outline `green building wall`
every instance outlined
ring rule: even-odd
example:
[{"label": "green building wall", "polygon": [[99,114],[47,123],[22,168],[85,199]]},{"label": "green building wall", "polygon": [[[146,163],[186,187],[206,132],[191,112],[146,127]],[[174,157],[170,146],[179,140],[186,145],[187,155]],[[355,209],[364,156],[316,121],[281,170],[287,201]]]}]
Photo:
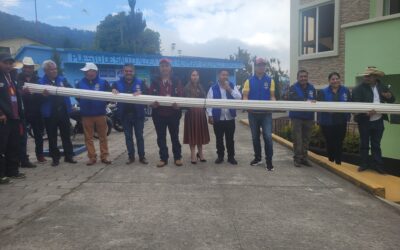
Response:
[{"label": "green building wall", "polygon": [[[357,76],[362,73],[367,66],[376,66],[387,74],[382,80],[387,84],[391,84],[391,89],[396,97],[396,103],[400,103],[400,17],[393,19],[349,27],[345,29],[345,38],[346,42],[345,49],[345,59],[346,85],[351,87],[356,85],[357,80],[361,78]],[[384,136],[382,142],[382,149],[384,157],[400,159],[400,125],[390,124],[386,122]],[[374,6],[371,6],[371,14],[374,13]]]}]

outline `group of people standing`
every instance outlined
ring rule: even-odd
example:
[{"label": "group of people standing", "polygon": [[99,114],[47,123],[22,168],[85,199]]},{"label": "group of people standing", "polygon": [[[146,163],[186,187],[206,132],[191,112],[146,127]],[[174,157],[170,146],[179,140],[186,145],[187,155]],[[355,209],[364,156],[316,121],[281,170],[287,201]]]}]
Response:
[{"label": "group of people standing", "polygon": [[[43,151],[43,128],[47,131],[49,142],[49,155],[52,159],[52,166],[59,166],[61,154],[57,144],[59,130],[63,149],[64,161],[71,164],[77,163],[74,159],[73,146],[71,141],[69,116],[72,106],[70,97],[52,96],[46,90],[41,94],[32,94],[23,87],[25,82],[61,87],[72,88],[66,78],[59,74],[56,63],[50,60],[43,61],[44,76],[39,78],[36,73],[38,67],[29,56],[24,59],[21,66],[21,73],[16,74],[15,61],[9,54],[0,54],[0,184],[9,183],[11,178],[25,178],[24,174],[19,172],[19,167],[36,167],[29,160],[27,153],[27,138],[26,123],[30,124],[34,133],[36,157],[39,163],[46,162]],[[75,87],[79,89],[111,92],[116,95],[124,93],[136,96],[143,94],[162,96],[198,98],[275,101],[275,81],[266,74],[267,61],[257,57],[255,64],[255,74],[246,81],[241,93],[235,83],[229,82],[229,70],[219,70],[217,82],[211,85],[207,93],[203,88],[198,70],[192,70],[186,86],[173,75],[171,61],[166,58],[159,60],[159,76],[153,80],[149,88],[135,76],[135,66],[131,64],[124,65],[122,70],[123,76],[112,85],[99,77],[98,68],[94,63],[86,63],[82,69],[83,77]],[[181,108],[175,103],[170,107],[162,106],[156,101],[150,105],[152,109],[152,118],[157,136],[160,159],[156,166],[160,168],[166,166],[170,158],[167,143],[167,130],[170,135],[172,145],[173,161],[176,166],[182,166],[182,148],[179,138],[180,119],[185,110],[183,143],[189,145],[191,153],[190,158],[192,164],[207,161],[202,147],[210,142],[209,128],[208,124],[212,125],[216,139],[217,164],[224,163],[226,150],[227,162],[236,166],[234,137],[236,125],[235,119],[237,114],[235,109],[203,108]],[[288,99],[293,101],[368,102],[394,102],[394,95],[377,79],[384,73],[370,66],[365,72],[363,83],[354,89],[351,95],[349,90],[341,84],[340,74],[333,72],[328,76],[329,86],[318,92],[308,80],[308,71],[300,70],[297,75],[297,82],[290,87]],[[86,165],[91,166],[98,162],[93,140],[94,132],[98,133],[100,148],[100,161],[105,164],[110,164],[107,139],[106,102],[94,100],[78,99],[81,113],[88,159]],[[367,114],[356,114],[356,120],[359,125],[362,161],[359,171],[363,171],[371,167],[383,173],[380,143],[383,132],[383,121],[387,117],[372,111]],[[122,122],[128,154],[127,165],[134,163],[137,155],[141,164],[148,164],[145,154],[145,142],[143,134],[145,119],[145,105],[118,103],[118,114]],[[270,111],[248,110],[248,117],[251,130],[254,153],[254,158],[249,164],[253,166],[262,164],[261,133],[264,140],[266,170],[273,171],[272,115]],[[341,113],[318,113],[318,122],[326,139],[329,160],[341,165],[342,145],[350,115]],[[289,112],[293,128],[294,160],[294,167],[310,166],[307,154],[315,112]],[[372,147],[373,163],[368,162],[369,143]],[[134,136],[136,140],[136,151],[134,143]]]}]

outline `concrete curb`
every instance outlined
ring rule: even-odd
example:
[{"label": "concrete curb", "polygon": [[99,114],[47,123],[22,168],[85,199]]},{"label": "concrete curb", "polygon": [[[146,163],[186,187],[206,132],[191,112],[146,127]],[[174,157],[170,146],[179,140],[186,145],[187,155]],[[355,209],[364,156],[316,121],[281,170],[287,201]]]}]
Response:
[{"label": "concrete curb", "polygon": [[[327,158],[309,151],[309,158],[314,162],[345,179],[367,191],[370,193],[393,202],[399,203],[400,201],[398,193],[398,190],[400,190],[400,178],[392,176],[385,176],[379,175],[375,173],[370,172],[366,173],[361,173],[357,172],[358,167],[354,165],[347,163],[342,163],[342,165],[337,165],[334,163],[330,162]],[[294,144],[287,140],[274,134],[272,134],[273,140],[286,147],[292,149]],[[243,119],[239,121],[243,124],[248,126],[249,124],[247,119]],[[380,180],[386,177],[386,178],[391,180],[377,181],[373,180],[376,178]],[[386,186],[385,183],[390,183],[390,185]]]}]

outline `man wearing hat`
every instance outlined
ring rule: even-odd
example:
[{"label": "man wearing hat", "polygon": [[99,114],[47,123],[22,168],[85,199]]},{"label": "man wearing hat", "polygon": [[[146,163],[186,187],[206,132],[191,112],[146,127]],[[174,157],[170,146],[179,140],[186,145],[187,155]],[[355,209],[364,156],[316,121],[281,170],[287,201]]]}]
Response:
[{"label": "man wearing hat", "polygon": [[[249,165],[254,166],[261,164],[262,162],[260,135],[260,129],[262,129],[264,144],[266,163],[267,171],[273,171],[272,158],[273,154],[272,133],[272,116],[271,112],[262,111],[248,110],[248,117],[251,130],[254,153],[255,158],[253,160]],[[243,93],[243,100],[250,100],[275,101],[275,82],[266,73],[266,67],[267,63],[265,59],[261,58],[257,58],[255,64],[255,75],[250,78],[245,82],[242,93]]]},{"label": "man wearing hat", "polygon": [[[176,166],[183,166],[182,162],[181,145],[179,141],[179,130],[180,120],[182,113],[179,107],[175,104],[171,107],[165,107],[159,106],[159,102],[155,102],[151,105],[152,109],[152,116],[157,135],[157,143],[159,147],[160,162],[157,165],[157,167],[164,167],[168,162],[169,155],[166,141],[167,129],[168,128],[171,138],[173,155],[174,157],[174,162]],[[160,76],[154,80],[153,80],[149,90],[149,94],[157,96],[164,96],[183,97],[183,87],[181,81],[172,76],[172,72],[171,61],[166,58],[162,58],[159,63]]]},{"label": "man wearing hat", "polygon": [[[360,153],[362,161],[358,171],[362,172],[370,168],[375,170],[380,173],[384,174],[382,154],[380,145],[384,130],[384,120],[388,120],[388,116],[385,114],[378,114],[373,110],[365,114],[355,114],[355,120],[358,124],[360,136]],[[395,103],[395,98],[394,96],[386,85],[382,84],[378,78],[384,76],[384,72],[380,71],[375,67],[368,67],[362,75],[364,78],[362,83],[353,89],[353,101],[356,102],[379,103]],[[372,162],[369,159],[369,146],[371,144]]]},{"label": "man wearing hat", "polygon": [[[80,99],[79,101],[83,127],[84,130],[85,142],[88,152],[88,156],[89,160],[86,165],[90,166],[95,164],[97,161],[97,157],[93,141],[94,131],[96,130],[99,138],[100,150],[100,156],[101,162],[108,165],[112,163],[108,159],[109,153],[108,149],[107,134],[106,105],[108,104],[104,101],[101,101],[84,99]],[[109,83],[98,76],[98,67],[93,63],[86,63],[84,67],[80,70],[84,72],[85,77],[76,85],[77,89],[96,91],[110,91],[111,89]]]},{"label": "man wearing hat", "polygon": [[19,147],[19,139],[21,135],[21,118],[23,118],[23,109],[22,100],[17,90],[17,86],[15,78],[15,72],[13,72],[14,60],[9,53],[1,53],[0,56],[0,184],[5,184],[10,182],[9,178],[25,178],[24,174],[19,172],[19,161],[18,157]]},{"label": "man wearing hat", "polygon": [[[24,128],[24,133],[21,139],[20,158],[20,164],[22,168],[32,168],[37,167],[29,161],[29,157],[27,154],[27,138],[26,123],[30,124],[33,132],[35,143],[35,149],[36,155],[38,162],[42,163],[46,161],[44,157],[43,150],[43,135],[44,125],[43,120],[41,116],[40,110],[41,102],[41,96],[38,94],[30,94],[29,92],[23,91],[22,96],[24,107],[25,121],[23,122]],[[33,83],[38,84],[39,79],[37,75],[37,70],[39,69],[39,65],[34,63],[33,59],[30,57],[24,57],[22,63],[21,67],[22,72],[17,76],[18,88],[22,90],[25,83]]]}]

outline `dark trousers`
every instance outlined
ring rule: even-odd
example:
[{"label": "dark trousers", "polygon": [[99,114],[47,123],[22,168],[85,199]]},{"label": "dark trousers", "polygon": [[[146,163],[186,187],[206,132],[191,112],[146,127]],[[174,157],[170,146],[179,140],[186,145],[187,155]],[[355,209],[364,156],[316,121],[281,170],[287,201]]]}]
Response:
[{"label": "dark trousers", "polygon": [[[375,121],[367,121],[359,122],[358,125],[360,136],[360,153],[362,160],[361,166],[364,167],[374,167],[375,164],[379,166],[383,166],[382,154],[380,145],[384,130],[384,123],[383,119]],[[371,166],[369,160],[369,154],[370,144],[371,146],[371,150],[373,162],[373,165]]]},{"label": "dark trousers", "polygon": [[264,140],[265,158],[267,162],[272,162],[273,153],[272,130],[272,114],[270,113],[266,114],[248,113],[249,124],[251,129],[252,139],[255,159],[261,161],[262,157],[261,156],[262,147],[261,149],[260,130],[262,128],[262,135]]},{"label": "dark trousers", "polygon": [[166,144],[167,127],[170,134],[172,144],[172,148],[174,157],[174,160],[178,160],[182,158],[181,149],[181,145],[179,141],[179,128],[181,115],[176,114],[169,116],[160,116],[157,114],[153,114],[153,122],[156,130],[157,138],[157,142],[159,149],[160,160],[164,161],[168,161],[169,156],[168,151],[167,142]]},{"label": "dark trousers", "polygon": [[234,120],[215,121],[213,126],[215,135],[216,137],[216,145],[218,158],[223,158],[225,149],[224,144],[224,135],[225,137],[226,146],[228,157],[228,159],[233,158],[234,158],[235,154],[234,142],[235,124],[235,120],[233,119]]},{"label": "dark trousers", "polygon": [[61,156],[60,152],[57,145],[58,131],[59,129],[62,142],[63,149],[65,158],[68,159],[73,157],[73,148],[71,140],[71,136],[69,116],[66,113],[65,115],[53,116],[45,119],[45,125],[48,136],[50,157],[54,160],[59,160]]},{"label": "dark trousers", "polygon": [[6,176],[11,177],[19,174],[18,166],[19,168],[19,153],[20,139],[19,141],[20,135],[20,121],[16,120],[8,120],[5,124],[3,123],[0,124],[0,177],[4,177]]},{"label": "dark trousers", "polygon": [[22,164],[29,162],[29,156],[27,153],[27,145],[28,137],[26,123],[23,119],[21,122],[22,130],[23,128],[22,135],[20,135],[19,158],[19,162]]},{"label": "dark trousers", "polygon": [[27,119],[27,123],[30,124],[34,136],[35,146],[35,152],[37,157],[42,156],[43,156],[43,141],[44,143],[43,137],[44,125],[43,118],[39,115],[36,117],[28,117]]},{"label": "dark trousers", "polygon": [[347,124],[340,124],[336,125],[332,125],[328,126],[322,125],[320,126],[326,142],[326,145],[328,157],[331,162],[335,161],[338,165],[339,164],[341,163],[342,151],[343,141],[345,137],[347,129]]},{"label": "dark trousers", "polygon": [[122,123],[124,131],[125,137],[126,145],[128,152],[129,158],[134,158],[135,156],[135,150],[133,138],[133,131],[134,131],[136,139],[137,145],[137,149],[139,158],[141,159],[145,157],[144,144],[143,132],[144,126],[144,117],[140,118],[136,118],[133,114],[125,114],[122,118]]}]

